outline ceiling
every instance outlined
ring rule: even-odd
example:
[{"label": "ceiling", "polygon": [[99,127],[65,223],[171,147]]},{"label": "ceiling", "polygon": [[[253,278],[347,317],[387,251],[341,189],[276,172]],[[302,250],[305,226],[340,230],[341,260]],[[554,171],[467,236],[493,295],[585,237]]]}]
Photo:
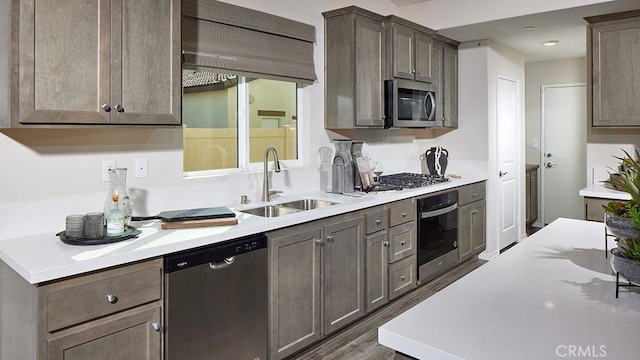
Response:
[{"label": "ceiling", "polygon": [[[525,62],[535,62],[584,57],[586,53],[586,22],[583,17],[599,15],[640,8],[640,0],[619,0],[604,3],[505,19],[438,30],[438,33],[461,42],[489,39],[522,53],[525,57]],[[542,44],[549,40],[557,40],[560,42],[555,46],[547,47]],[[530,30],[525,30],[526,25],[536,27]]]}]

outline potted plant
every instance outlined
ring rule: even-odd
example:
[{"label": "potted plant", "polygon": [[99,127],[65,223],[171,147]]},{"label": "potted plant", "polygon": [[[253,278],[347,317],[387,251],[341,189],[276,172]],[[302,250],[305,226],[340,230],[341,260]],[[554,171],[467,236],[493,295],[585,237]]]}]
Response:
[{"label": "potted plant", "polygon": [[605,222],[609,233],[615,236],[619,247],[611,250],[612,255],[611,262],[612,269],[634,283],[640,284],[640,170],[639,153],[636,148],[634,159],[625,151],[625,158],[615,157],[621,161],[618,174],[610,174],[609,180],[605,181],[617,189],[628,193],[632,199],[625,201],[612,201],[603,206],[605,213]]}]

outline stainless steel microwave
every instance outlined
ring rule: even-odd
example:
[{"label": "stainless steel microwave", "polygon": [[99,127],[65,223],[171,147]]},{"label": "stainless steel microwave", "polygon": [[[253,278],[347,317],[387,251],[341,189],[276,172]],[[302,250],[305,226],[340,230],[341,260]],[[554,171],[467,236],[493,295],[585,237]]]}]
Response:
[{"label": "stainless steel microwave", "polygon": [[436,126],[436,86],[432,84],[408,80],[398,79],[385,80],[384,89],[385,87],[385,128],[395,127],[402,128],[423,128]]}]

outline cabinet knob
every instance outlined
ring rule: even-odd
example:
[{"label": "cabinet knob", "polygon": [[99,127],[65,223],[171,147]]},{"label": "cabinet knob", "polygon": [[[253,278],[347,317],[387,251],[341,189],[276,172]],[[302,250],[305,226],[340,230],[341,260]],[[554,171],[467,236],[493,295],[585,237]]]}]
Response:
[{"label": "cabinet knob", "polygon": [[109,294],[106,296],[107,301],[112,304],[113,304],[117,303],[118,299],[117,295]]},{"label": "cabinet knob", "polygon": [[316,244],[320,245],[318,246],[322,246],[324,245],[324,241],[320,238],[316,239],[315,240]]},{"label": "cabinet knob", "polygon": [[382,223],[381,219],[377,219],[376,221],[376,225],[380,225]]},{"label": "cabinet knob", "polygon": [[383,245],[386,247],[389,247],[390,245],[389,241],[383,241]]},{"label": "cabinet knob", "polygon": [[477,193],[474,193],[473,192],[472,197],[476,198],[474,197],[477,197]]},{"label": "cabinet knob", "polygon": [[403,246],[404,246],[406,242],[407,241],[403,240],[401,242],[400,240],[400,245]]},{"label": "cabinet knob", "polygon": [[153,322],[151,325],[154,331],[160,331],[161,327],[159,323],[157,322]]},{"label": "cabinet knob", "polygon": [[411,70],[412,75],[413,74],[416,74],[416,70],[414,69],[415,70]]},{"label": "cabinet knob", "polygon": [[406,218],[407,217],[407,213],[403,213],[401,214],[402,218]]},{"label": "cabinet knob", "polygon": [[116,111],[121,113],[124,112],[124,109],[122,105],[121,104],[117,104],[115,107]]},{"label": "cabinet knob", "polygon": [[402,275],[400,278],[401,281],[405,281],[406,277],[407,276]]},{"label": "cabinet knob", "polygon": [[333,242],[335,240],[333,236],[329,235],[328,237],[327,235],[327,242]]},{"label": "cabinet knob", "polygon": [[111,110],[111,108],[109,104],[105,103],[101,105],[101,108],[106,112],[110,112]]}]

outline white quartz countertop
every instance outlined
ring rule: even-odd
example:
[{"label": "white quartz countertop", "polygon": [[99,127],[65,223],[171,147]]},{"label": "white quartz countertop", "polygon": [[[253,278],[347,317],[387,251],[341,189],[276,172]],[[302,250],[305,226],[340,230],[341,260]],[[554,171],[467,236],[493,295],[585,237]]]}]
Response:
[{"label": "white quartz countertop", "polygon": [[[238,220],[238,225],[174,230],[161,230],[159,221],[131,222],[142,232],[137,238],[111,244],[83,246],[65,244],[54,234],[50,233],[0,240],[0,258],[31,284],[41,283],[83,273],[165,255],[268,231],[383,204],[485,180],[486,176],[472,175],[463,175],[461,179],[451,179],[451,181],[422,188],[372,193],[359,197],[321,192],[315,192],[275,198],[267,204],[279,203],[306,197],[334,201],[336,205],[273,218],[266,218],[239,212],[238,210],[262,206],[268,203],[256,203],[233,209],[236,213]],[[60,230],[64,229],[63,223]]]},{"label": "white quartz countertop", "polygon": [[591,184],[584,188],[579,191],[579,195],[585,197],[590,197],[607,199],[624,200],[628,200],[631,198],[629,194],[625,192],[620,191],[604,186],[600,184]]},{"label": "white quartz countertop", "polygon": [[[604,227],[602,223],[560,218],[487,263],[379,328],[378,339],[382,345],[419,359],[531,359],[586,358],[637,359],[638,333],[640,325],[640,288],[621,288],[619,298],[615,299],[615,278],[604,250]],[[610,239],[609,249],[616,244]]]}]

